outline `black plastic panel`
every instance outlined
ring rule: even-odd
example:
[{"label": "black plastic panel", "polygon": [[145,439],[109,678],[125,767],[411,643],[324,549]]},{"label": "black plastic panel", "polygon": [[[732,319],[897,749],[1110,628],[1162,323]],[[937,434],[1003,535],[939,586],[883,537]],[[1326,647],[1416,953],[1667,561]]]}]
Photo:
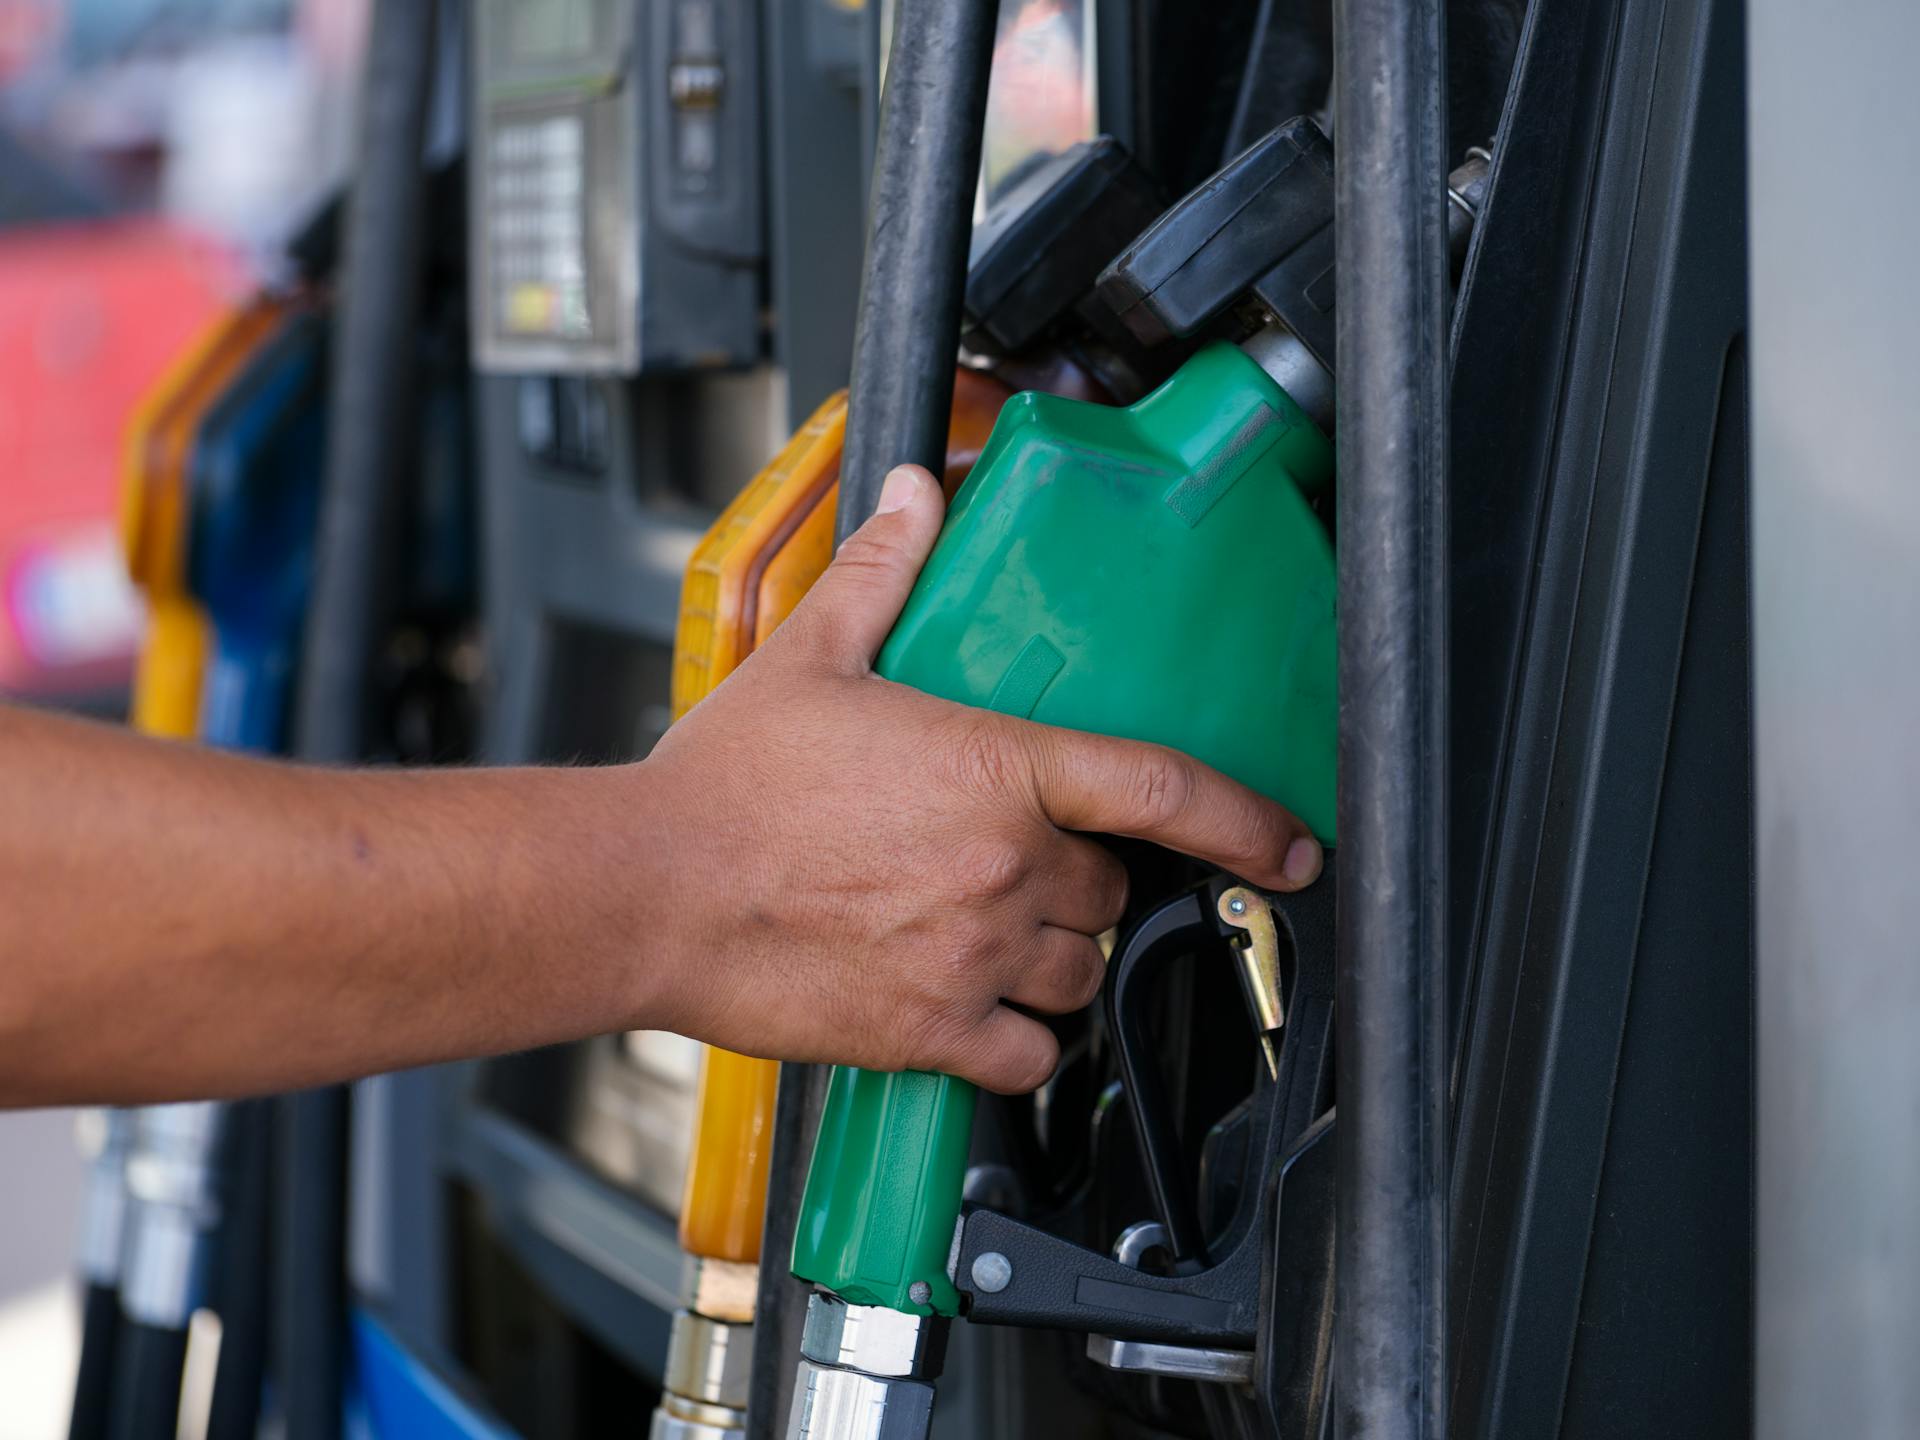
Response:
[{"label": "black plastic panel", "polygon": [[1748,786],[1745,383],[1746,263],[1741,9],[1736,0],[1539,0],[1530,16],[1456,329],[1454,468],[1454,882],[1460,1013],[1450,1265],[1452,1433],[1461,1436],[1745,1435],[1751,1382],[1751,825]]}]

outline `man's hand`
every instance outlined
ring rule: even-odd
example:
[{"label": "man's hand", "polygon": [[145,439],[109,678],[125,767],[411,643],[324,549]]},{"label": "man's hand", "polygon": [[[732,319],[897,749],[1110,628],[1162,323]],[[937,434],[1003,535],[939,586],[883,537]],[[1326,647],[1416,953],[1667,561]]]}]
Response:
[{"label": "man's hand", "polygon": [[1118,921],[1127,896],[1123,866],[1087,832],[1137,836],[1215,863],[1257,884],[1293,890],[1318,875],[1321,852],[1302,824],[1274,803],[1169,749],[1066,731],[949,703],[877,677],[871,667],[941,529],[940,491],[925,471],[909,466],[889,475],[877,514],[844,544],[834,563],[773,639],[676,726],[640,768],[656,823],[635,843],[667,846],[673,911],[650,911],[660,929],[633,939],[655,977],[650,1022],[750,1054],[947,1071],[1002,1092],[1026,1091],[1048,1079],[1059,1053],[1049,1029],[1011,1006],[1053,1014],[1083,1007],[1098,994],[1105,966],[1093,937]]}]

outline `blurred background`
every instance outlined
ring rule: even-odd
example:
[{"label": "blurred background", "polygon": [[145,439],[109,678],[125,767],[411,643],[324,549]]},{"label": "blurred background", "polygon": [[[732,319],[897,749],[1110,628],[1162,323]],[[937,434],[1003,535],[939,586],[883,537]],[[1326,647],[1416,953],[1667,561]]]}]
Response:
[{"label": "blurred background", "polygon": [[121,446],[130,409],[222,308],[275,268],[287,238],[338,183],[348,163],[366,0],[0,0],[0,476],[0,693],[122,713],[142,619],[115,536]]},{"label": "blurred background", "polygon": [[[117,536],[122,447],[130,411],[224,307],[274,272],[287,241],[347,170],[366,23],[366,0],[0,0],[0,626],[0,696],[122,716],[145,617]],[[71,1112],[0,1113],[0,1172],[5,1178],[7,1224],[0,1228],[0,1440],[39,1440],[65,1434],[79,1337],[72,1269],[82,1165]]]}]

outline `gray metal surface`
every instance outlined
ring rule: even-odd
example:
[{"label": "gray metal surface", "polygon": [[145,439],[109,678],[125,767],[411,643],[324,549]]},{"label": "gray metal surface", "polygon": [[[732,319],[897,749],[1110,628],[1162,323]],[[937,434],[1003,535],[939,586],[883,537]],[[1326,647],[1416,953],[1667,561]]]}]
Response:
[{"label": "gray metal surface", "polygon": [[1912,876],[1920,835],[1920,672],[1913,663],[1920,629],[1920,419],[1913,393],[1920,301],[1913,237],[1920,228],[1920,95],[1910,71],[1920,47],[1920,9],[1907,0],[1854,0],[1842,6],[1752,0],[1749,17],[1753,349],[1752,370],[1758,1005],[1758,1117],[1756,1434],[1766,1440],[1825,1434],[1863,1439],[1911,1435],[1920,1406],[1920,1131],[1914,1122],[1920,1063],[1920,892]]},{"label": "gray metal surface", "polygon": [[827,395],[848,383],[865,219],[860,83],[866,54],[862,11],[828,0],[762,0],[766,55],[767,158],[770,244],[769,285],[774,315],[773,352],[788,376],[787,430],[797,429]]},{"label": "gray metal surface", "polygon": [[686,1309],[674,1314],[664,1387],[677,1396],[705,1404],[744,1412],[751,1362],[753,1331],[750,1324],[728,1324]]},{"label": "gray metal surface", "polygon": [[441,1146],[449,1098],[460,1090],[470,1067],[451,1066],[404,1071],[370,1078],[355,1086],[351,1163],[348,1254],[350,1278],[356,1294],[379,1305],[384,1316],[416,1352],[439,1366],[451,1361],[454,1325],[450,1267],[452,1246],[446,1231]]},{"label": "gray metal surface", "polygon": [[81,1152],[86,1158],[86,1175],[79,1208],[78,1268],[85,1282],[111,1288],[118,1283],[122,1263],[125,1219],[127,1211],[126,1163],[136,1135],[138,1110],[117,1108],[80,1111],[76,1125]]},{"label": "gray metal surface", "polygon": [[910,1314],[883,1306],[850,1304],[826,1292],[816,1291],[809,1299],[801,1343],[802,1355],[818,1363],[855,1369],[871,1376],[934,1379],[939,1373],[948,1321],[942,1317]]},{"label": "gray metal surface", "polygon": [[453,1172],[486,1197],[501,1242],[529,1274],[575,1319],[637,1371],[657,1381],[663,1377],[671,1313],[677,1304],[682,1258],[673,1223],[638,1200],[584,1172],[571,1156],[512,1122],[478,1107],[467,1109],[449,1139]]},{"label": "gray metal surface", "polygon": [[1205,1383],[1250,1384],[1253,1374],[1254,1352],[1204,1347],[1180,1346],[1091,1335],[1087,1339],[1087,1356],[1102,1366],[1117,1371],[1185,1379]]},{"label": "gray metal surface", "polygon": [[787,1440],[925,1440],[929,1433],[934,1391],[930,1385],[912,1380],[878,1378],[853,1371],[837,1369],[802,1360],[796,1380],[792,1412],[786,1432]]},{"label": "gray metal surface", "polygon": [[[629,758],[646,750],[636,734],[583,735],[572,727],[597,715],[604,722],[634,722],[624,680],[608,665],[596,679],[601,688],[590,706],[556,689],[563,677],[554,673],[570,635],[613,635],[622,644],[651,643],[663,658],[670,651],[684,564],[710,517],[693,507],[648,505],[640,484],[657,484],[663,457],[646,450],[632,387],[596,381],[609,415],[607,460],[603,474],[579,476],[545,466],[524,454],[520,434],[517,379],[490,378],[479,382],[484,530],[485,611],[489,618],[489,707],[483,750],[491,763],[524,763],[582,753],[594,759]],[[665,729],[665,683],[648,689],[659,713],[647,728]]]},{"label": "gray metal surface", "polygon": [[229,1107],[213,1101],[149,1106],[138,1111],[135,1132],[124,1170],[128,1204],[123,1271],[119,1278],[123,1311],[134,1321],[165,1330],[183,1330],[193,1311],[204,1302],[213,1245],[223,1214],[220,1163]]}]

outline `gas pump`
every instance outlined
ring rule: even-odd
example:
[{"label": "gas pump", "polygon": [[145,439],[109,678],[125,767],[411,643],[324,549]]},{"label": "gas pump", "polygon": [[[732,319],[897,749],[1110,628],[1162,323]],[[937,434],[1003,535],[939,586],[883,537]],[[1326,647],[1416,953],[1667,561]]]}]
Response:
[{"label": "gas pump", "polygon": [[488,0],[476,10],[474,189],[486,202],[471,207],[471,326],[483,370],[630,374],[750,363],[761,354],[761,214],[757,19],[749,0],[684,0],[672,5],[634,7],[587,0]]},{"label": "gas pump", "polygon": [[[1256,143],[1150,227],[1098,279],[1098,297],[1143,347],[1223,328],[1242,343],[1209,342],[1157,389],[1125,410],[1029,393],[1010,401],[876,667],[880,673],[939,695],[1050,723],[1172,744],[1284,803],[1331,845],[1335,730],[1333,552],[1318,506],[1332,482],[1332,154],[1316,125],[1296,119]],[[1113,957],[1104,1029],[1153,1209],[1120,1230],[1109,1257],[1070,1237],[962,1201],[974,1116],[973,1088],[946,1076],[836,1070],[828,1091],[796,1234],[794,1275],[813,1283],[789,1435],[925,1434],[951,1318],[1085,1333],[1090,1358],[1114,1372],[1196,1380],[1222,1389],[1203,1403],[1257,1433],[1313,1433],[1321,1412],[1331,1311],[1332,880],[1293,896],[1263,895],[1225,875],[1205,877],[1133,920]],[[1198,1156],[1159,1073],[1148,1004],[1174,960],[1222,967],[1237,976],[1260,1056],[1250,1096],[1213,1126]],[[1465,221],[1487,167],[1478,156],[1452,182]],[[1273,1344],[1276,1286],[1293,1318],[1292,1345]],[[1209,687],[1204,707],[1172,675]]]}]

